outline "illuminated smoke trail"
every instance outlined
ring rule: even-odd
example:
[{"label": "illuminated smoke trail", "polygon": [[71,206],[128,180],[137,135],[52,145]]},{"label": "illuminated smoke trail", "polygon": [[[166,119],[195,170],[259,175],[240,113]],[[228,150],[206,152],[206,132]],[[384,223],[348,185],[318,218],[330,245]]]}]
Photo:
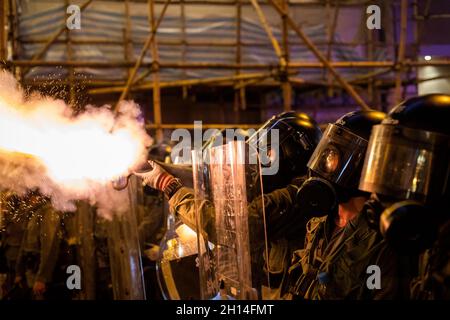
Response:
[{"label": "illuminated smoke trail", "polygon": [[127,193],[115,191],[110,184],[111,179],[127,172],[130,168],[145,160],[147,146],[151,143],[151,139],[137,120],[139,108],[133,102],[125,102],[120,105],[120,115],[116,118],[108,107],[95,108],[88,105],[85,112],[75,116],[70,108],[62,101],[34,94],[27,97],[11,74],[3,71],[0,74],[0,188],[22,193],[29,189],[39,188],[41,192],[51,197],[53,205],[59,210],[64,211],[74,210],[73,200],[85,199],[98,206],[100,213],[107,217],[113,212],[123,212],[127,206]]}]

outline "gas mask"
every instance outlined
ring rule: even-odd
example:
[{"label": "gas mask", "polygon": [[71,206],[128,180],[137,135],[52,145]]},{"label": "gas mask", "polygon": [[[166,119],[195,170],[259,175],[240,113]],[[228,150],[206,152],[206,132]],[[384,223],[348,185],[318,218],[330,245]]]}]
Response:
[{"label": "gas mask", "polygon": [[422,130],[416,130],[389,123],[385,123],[374,127],[369,143],[360,182],[360,189],[373,193],[370,200],[366,204],[365,211],[373,227],[378,229],[386,240],[395,248],[405,253],[418,253],[431,244],[435,236],[440,213],[438,203],[440,199],[444,198],[448,188],[448,178],[450,170],[449,157],[450,137],[440,134]]},{"label": "gas mask", "polygon": [[308,211],[314,216],[321,216],[336,212],[339,203],[347,202],[350,198],[362,195],[363,194],[357,187],[359,175],[367,145],[367,141],[343,127],[335,124],[329,124],[321,140],[310,159],[307,166],[310,170],[311,177],[302,185],[297,194],[297,198],[299,206],[308,208]]},{"label": "gas mask", "polygon": [[297,211],[303,216],[309,218],[314,217],[318,217],[334,212],[337,208],[337,196],[335,187],[328,181],[319,177],[311,177],[305,181],[298,190],[296,196]]},{"label": "gas mask", "polygon": [[436,235],[436,230],[435,225],[432,220],[426,218],[429,214],[430,209],[420,202],[413,200],[396,201],[385,197],[372,194],[370,199],[364,205],[363,211],[366,216],[370,226],[374,229],[379,231],[390,245],[399,252],[407,254],[416,254],[421,252],[426,248],[431,245]]}]

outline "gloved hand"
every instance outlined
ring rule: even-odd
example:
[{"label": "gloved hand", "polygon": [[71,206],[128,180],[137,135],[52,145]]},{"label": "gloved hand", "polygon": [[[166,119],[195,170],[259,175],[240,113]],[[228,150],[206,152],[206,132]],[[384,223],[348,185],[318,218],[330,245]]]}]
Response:
[{"label": "gloved hand", "polygon": [[155,189],[162,191],[164,191],[165,187],[173,180],[176,178],[171,175],[166,171],[159,165],[153,161],[149,160],[148,165],[133,172],[133,174],[143,179],[143,184]]}]

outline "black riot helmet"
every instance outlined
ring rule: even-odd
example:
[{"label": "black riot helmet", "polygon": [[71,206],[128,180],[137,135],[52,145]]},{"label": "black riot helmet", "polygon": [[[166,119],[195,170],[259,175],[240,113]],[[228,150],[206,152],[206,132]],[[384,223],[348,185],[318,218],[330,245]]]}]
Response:
[{"label": "black riot helmet", "polygon": [[403,251],[421,251],[431,244],[434,239],[438,224],[449,217],[448,211],[450,174],[450,127],[447,122],[450,117],[450,95],[436,94],[431,94],[410,99],[393,108],[382,124],[375,126],[371,136],[360,181],[360,189],[373,193],[378,210],[371,208],[372,220],[379,223],[378,227],[385,238],[395,247]]},{"label": "black riot helmet", "polygon": [[310,170],[311,177],[300,187],[297,196],[298,203],[311,208],[309,211],[318,216],[334,213],[337,209],[338,204],[346,202],[351,198],[364,194],[358,187],[359,180],[371,130],[373,126],[381,123],[387,114],[377,111],[355,111],[344,115],[333,124],[329,124],[321,140],[310,159],[307,165]]},{"label": "black riot helmet", "polygon": [[204,151],[208,149],[226,144],[232,141],[246,141],[249,136],[254,132],[254,129],[250,130],[246,130],[241,128],[226,128],[221,130],[215,129],[210,131],[209,135],[205,141],[202,146],[202,150]]},{"label": "black riot helmet", "polygon": [[274,116],[261,126],[247,141],[248,145],[259,153],[262,169],[262,177],[264,193],[268,193],[274,190],[287,186],[293,178],[306,175],[307,171],[306,165],[308,160],[321,138],[322,133],[319,127],[313,118],[304,113],[290,111]]}]

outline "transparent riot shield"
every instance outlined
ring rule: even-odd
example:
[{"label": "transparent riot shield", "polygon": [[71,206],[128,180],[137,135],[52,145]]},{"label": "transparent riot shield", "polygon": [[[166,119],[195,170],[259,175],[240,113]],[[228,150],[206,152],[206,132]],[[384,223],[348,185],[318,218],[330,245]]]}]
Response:
[{"label": "transparent riot shield", "polygon": [[136,193],[132,189],[133,187],[131,183],[128,191],[129,197],[129,211],[119,215],[114,215],[111,221],[107,222],[107,238],[113,293],[114,300],[145,300],[145,293],[143,272],[137,222],[137,202]]},{"label": "transparent riot shield", "polygon": [[173,214],[169,213],[167,219],[167,231],[161,242],[160,248],[159,259],[157,265],[157,276],[160,288],[164,299],[169,300],[196,300],[200,299],[199,276],[197,258],[198,254],[197,247],[197,237],[196,232],[179,220],[177,221]]},{"label": "transparent riot shield", "polygon": [[[81,279],[81,289],[78,293],[77,299],[84,300],[96,300],[96,277],[95,277],[97,265],[95,257],[95,242],[94,238],[95,226],[95,209],[88,203],[80,200],[77,204],[77,210],[73,217],[75,225],[74,232],[70,237],[75,240],[77,261],[79,266],[83,272]],[[66,228],[68,226],[66,222]]]},{"label": "transparent riot shield", "polygon": [[250,156],[255,150],[249,150],[250,146],[241,141],[234,141],[224,145],[211,148],[204,151],[193,151],[193,168],[197,233],[199,257],[200,285],[202,299],[211,299],[217,296],[219,291],[219,285],[226,290],[228,297],[234,299],[257,299],[261,297],[261,285],[268,280],[267,265],[266,267],[268,247],[264,207],[264,199],[262,195],[261,172],[258,159]]}]

